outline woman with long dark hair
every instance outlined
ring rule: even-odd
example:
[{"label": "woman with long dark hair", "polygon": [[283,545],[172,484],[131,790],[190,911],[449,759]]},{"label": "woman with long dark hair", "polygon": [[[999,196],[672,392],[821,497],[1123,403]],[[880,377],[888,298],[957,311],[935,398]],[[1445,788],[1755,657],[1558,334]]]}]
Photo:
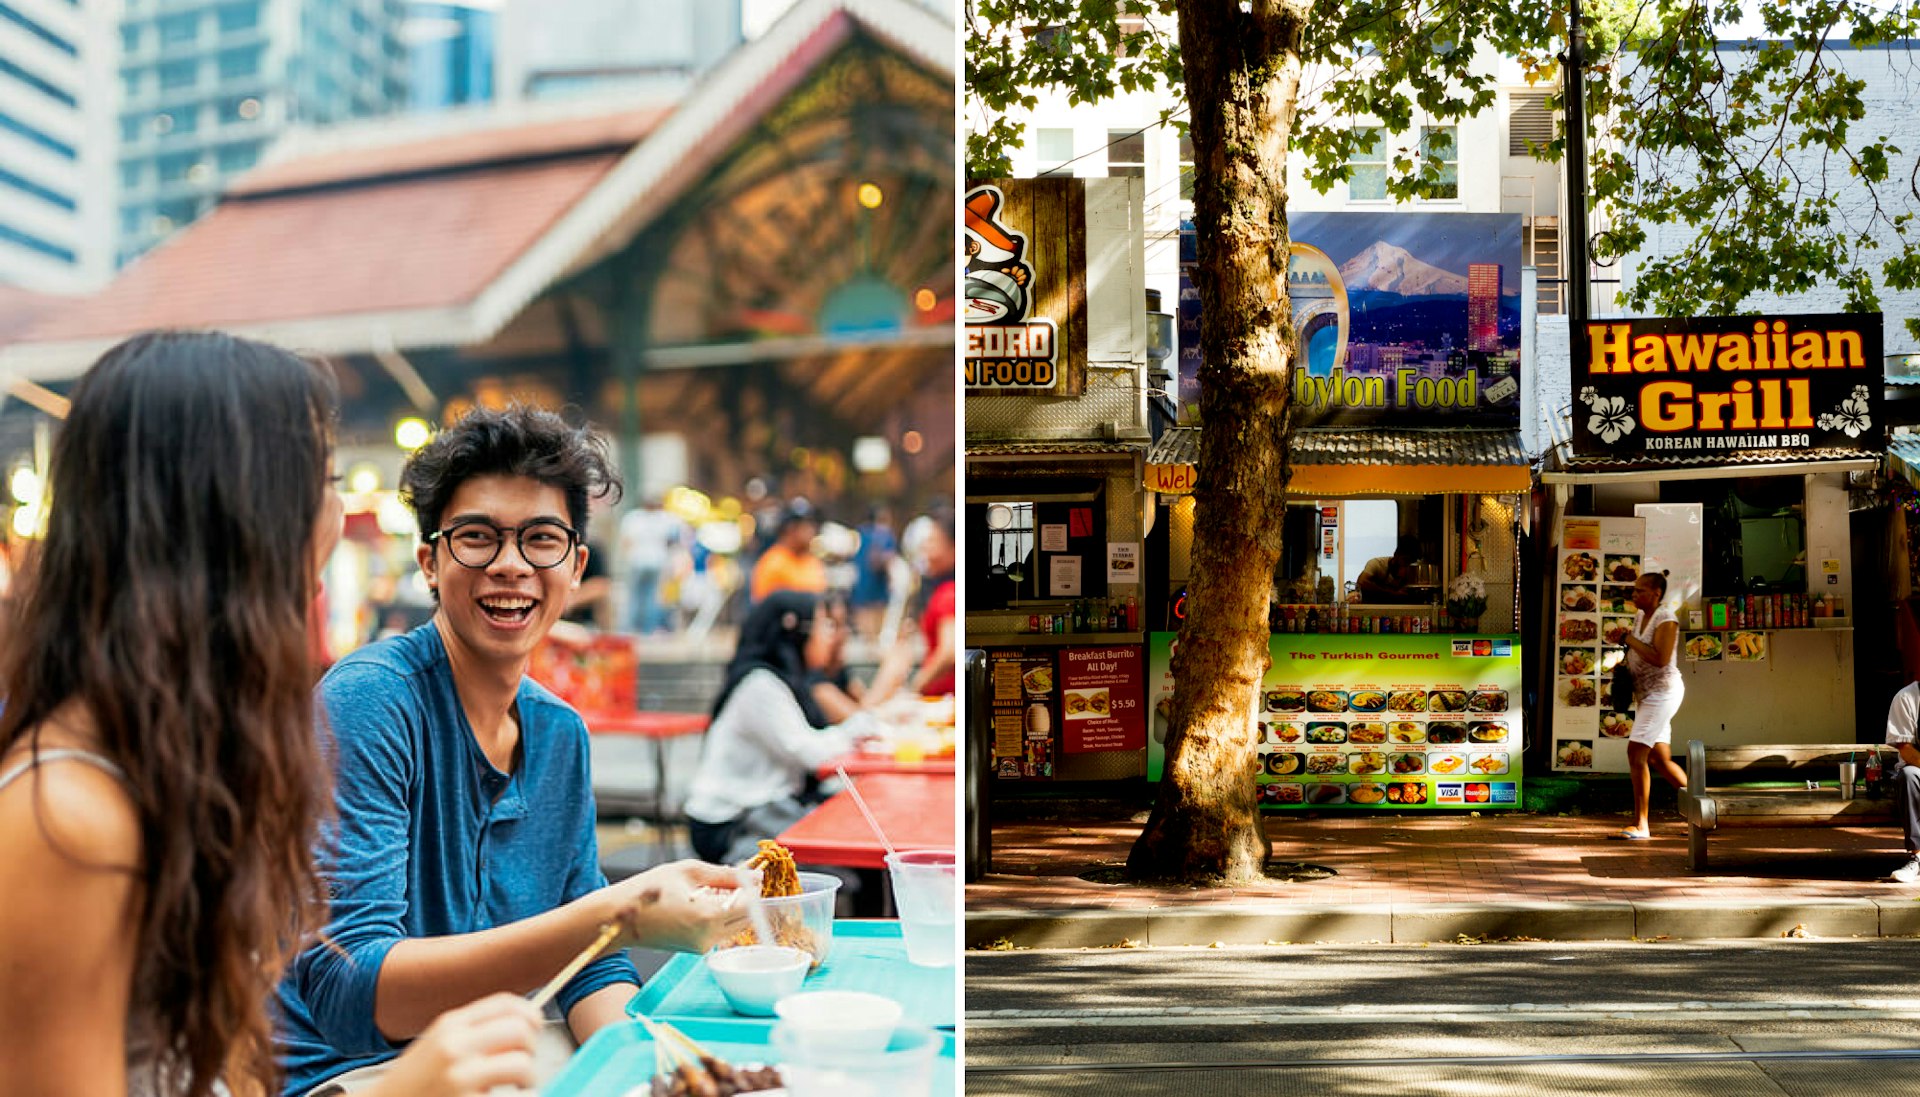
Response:
[{"label": "woman with long dark hair", "polygon": [[[327,373],[277,348],[213,333],[139,336],[107,352],[79,382],[51,459],[49,528],[14,590],[0,655],[0,917],[0,1053],[10,1092],[188,1097],[278,1092],[268,1001],[287,961],[323,921],[326,897],[310,854],[329,796],[315,739],[308,617],[321,566],[341,534],[342,504],[328,483],[336,396]],[[537,1012],[504,994],[442,1016],[375,1093],[476,1095],[495,1085],[529,1085]]]},{"label": "woman with long dark hair", "polygon": [[842,618],[816,594],[777,590],[755,605],[745,622],[704,742],[701,764],[690,787],[685,809],[694,850],[701,858],[718,863],[740,862],[752,853],[758,840],[776,836],[823,799],[813,778],[816,768],[851,749],[856,739],[879,731],[869,715],[859,711],[838,723],[831,723],[815,692],[836,663],[846,634]]}]

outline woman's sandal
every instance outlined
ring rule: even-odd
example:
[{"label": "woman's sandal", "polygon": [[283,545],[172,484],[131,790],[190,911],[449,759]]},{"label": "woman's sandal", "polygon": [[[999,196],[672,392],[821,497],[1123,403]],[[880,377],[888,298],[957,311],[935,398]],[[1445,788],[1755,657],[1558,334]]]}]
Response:
[{"label": "woman's sandal", "polygon": [[1651,840],[1650,832],[1635,831],[1629,828],[1608,836],[1609,839],[1634,841]]}]

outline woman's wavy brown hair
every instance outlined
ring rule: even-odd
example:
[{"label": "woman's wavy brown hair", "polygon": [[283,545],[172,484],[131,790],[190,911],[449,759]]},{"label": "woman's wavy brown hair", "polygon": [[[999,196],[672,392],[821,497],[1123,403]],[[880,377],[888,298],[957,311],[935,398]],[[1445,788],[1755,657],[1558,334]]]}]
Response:
[{"label": "woman's wavy brown hair", "polygon": [[0,751],[25,741],[37,751],[42,726],[61,705],[75,704],[91,718],[102,752],[124,769],[140,821],[144,850],[134,1019],[152,1035],[164,1077],[200,1097],[222,1078],[237,1093],[278,1091],[268,1001],[286,962],[325,912],[311,847],[329,790],[314,736],[307,616],[316,589],[312,543],[329,471],[337,392],[326,370],[275,347],[210,332],[137,336],[106,353],[78,383],[51,457],[49,529],[17,588],[0,660]]}]

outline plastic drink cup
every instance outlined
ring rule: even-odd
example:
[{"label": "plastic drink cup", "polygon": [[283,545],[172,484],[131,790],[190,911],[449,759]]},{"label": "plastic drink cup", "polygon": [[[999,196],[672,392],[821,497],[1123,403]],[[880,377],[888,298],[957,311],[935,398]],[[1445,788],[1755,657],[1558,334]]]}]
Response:
[{"label": "plastic drink cup", "polygon": [[957,899],[955,853],[949,850],[910,850],[889,854],[886,858],[909,961],[915,965],[929,967],[952,967],[956,961],[955,933]]}]

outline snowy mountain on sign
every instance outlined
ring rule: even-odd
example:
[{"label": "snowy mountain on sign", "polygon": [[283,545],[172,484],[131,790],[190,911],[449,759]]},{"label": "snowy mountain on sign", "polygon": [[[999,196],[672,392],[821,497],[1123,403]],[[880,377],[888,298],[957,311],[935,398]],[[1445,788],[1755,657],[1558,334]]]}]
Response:
[{"label": "snowy mountain on sign", "polygon": [[1430,265],[1416,258],[1407,250],[1382,241],[1377,241],[1340,267],[1340,273],[1349,291],[1364,289],[1395,293],[1405,296],[1464,295],[1468,292],[1468,278]]}]

